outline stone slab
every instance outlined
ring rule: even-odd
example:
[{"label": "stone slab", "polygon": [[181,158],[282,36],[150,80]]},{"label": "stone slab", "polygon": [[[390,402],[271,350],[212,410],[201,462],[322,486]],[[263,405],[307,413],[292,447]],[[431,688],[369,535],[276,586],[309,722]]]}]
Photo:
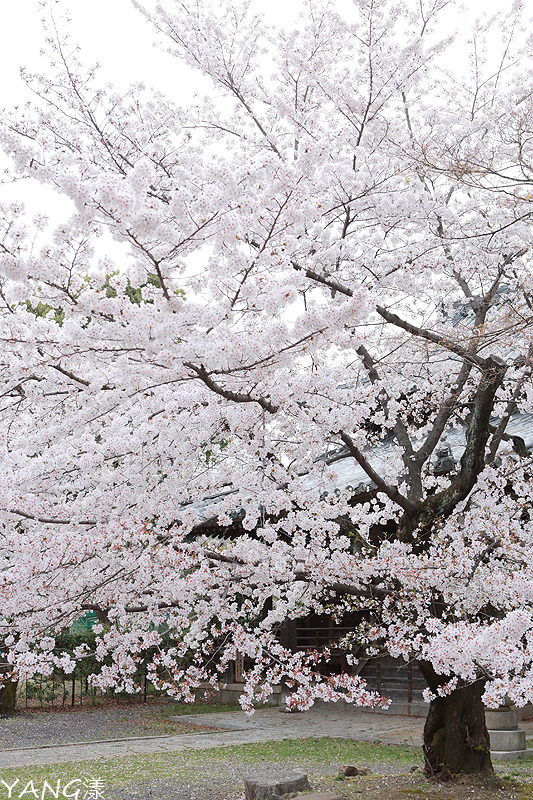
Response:
[{"label": "stone slab", "polygon": [[524,730],[488,730],[491,750],[498,751],[521,751],[526,749],[526,735]]},{"label": "stone slab", "polygon": [[497,751],[491,750],[490,752],[491,758],[503,761],[526,760],[533,759],[533,749],[524,749],[526,750],[512,751]]}]

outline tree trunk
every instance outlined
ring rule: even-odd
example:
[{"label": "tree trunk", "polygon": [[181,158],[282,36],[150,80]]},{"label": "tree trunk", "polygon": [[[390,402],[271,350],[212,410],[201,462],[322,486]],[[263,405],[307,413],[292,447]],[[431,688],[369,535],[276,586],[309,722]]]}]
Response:
[{"label": "tree trunk", "polygon": [[[13,716],[16,709],[16,697],[18,681],[14,681],[6,680],[4,686],[0,690],[0,717]],[[2,678],[2,674],[12,670],[12,665],[0,662],[0,681]]]},{"label": "tree trunk", "polygon": [[[485,713],[481,698],[484,688],[484,680],[479,680],[472,684],[460,685],[449,695],[444,697],[437,697],[431,701],[424,729],[424,746],[425,772],[427,776],[446,781],[462,773],[487,778],[494,776],[490,753],[489,737],[485,722]],[[423,663],[420,668],[431,690],[436,694],[436,688],[449,680],[437,675],[429,664]]]}]

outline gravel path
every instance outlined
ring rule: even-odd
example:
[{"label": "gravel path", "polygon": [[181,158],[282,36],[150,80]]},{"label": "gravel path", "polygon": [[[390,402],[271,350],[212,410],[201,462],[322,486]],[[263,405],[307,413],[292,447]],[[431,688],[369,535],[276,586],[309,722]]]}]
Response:
[{"label": "gravel path", "polygon": [[183,723],[170,721],[164,711],[170,707],[159,704],[145,704],[133,706],[111,706],[103,708],[90,708],[66,712],[23,712],[10,719],[0,719],[0,751],[8,749],[46,746],[50,745],[134,737],[178,735],[182,733],[210,730],[207,719],[205,724],[187,722],[187,717],[183,718]]},{"label": "gravel path", "polygon": [[371,742],[376,740],[401,744],[420,744],[423,720],[416,718],[393,717],[332,708],[312,710],[303,714],[281,714],[274,708],[258,710],[251,718],[240,712],[228,712],[174,717],[172,705],[155,705],[119,706],[73,712],[25,714],[0,721],[0,767],[106,758],[131,755],[208,749],[226,745],[312,737],[339,737]]}]

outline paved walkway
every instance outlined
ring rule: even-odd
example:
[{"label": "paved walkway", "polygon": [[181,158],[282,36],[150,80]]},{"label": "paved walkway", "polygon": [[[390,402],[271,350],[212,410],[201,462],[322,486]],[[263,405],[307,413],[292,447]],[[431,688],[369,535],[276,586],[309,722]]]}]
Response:
[{"label": "paved walkway", "polygon": [[206,749],[239,744],[312,737],[337,737],[365,741],[379,741],[395,744],[421,745],[424,719],[420,717],[408,717],[371,713],[360,710],[339,710],[332,708],[312,709],[308,712],[285,714],[276,708],[262,709],[249,718],[242,712],[229,712],[182,717],[176,717],[177,721],[220,727],[218,731],[182,734],[171,736],[155,736],[18,749],[0,750],[0,768],[7,767],[87,760],[95,761],[109,758]]}]

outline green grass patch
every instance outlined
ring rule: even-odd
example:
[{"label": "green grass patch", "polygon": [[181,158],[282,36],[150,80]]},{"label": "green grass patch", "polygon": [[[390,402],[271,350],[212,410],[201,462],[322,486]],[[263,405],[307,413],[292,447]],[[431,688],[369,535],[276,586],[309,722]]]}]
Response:
[{"label": "green grass patch", "polygon": [[[112,798],[123,787],[129,787],[133,797],[151,796],[156,800],[165,800],[176,785],[187,786],[190,790],[202,783],[210,787],[210,797],[231,800],[242,796],[244,775],[267,765],[282,768],[301,767],[308,773],[314,791],[336,791],[352,800],[472,800],[533,800],[531,773],[524,773],[525,763],[497,768],[507,779],[497,788],[492,789],[467,782],[436,785],[428,782],[421,773],[422,762],[421,749],[402,745],[388,745],[377,742],[367,743],[343,739],[311,737],[307,739],[276,741],[156,754],[26,767],[18,767],[0,770],[0,800],[9,797],[5,785],[12,786],[16,780],[19,793],[31,780],[39,792],[45,781],[52,785],[60,780],[62,786],[73,780],[100,780],[104,797]],[[368,776],[348,778],[340,783],[334,782],[340,766],[348,763],[367,767],[372,771]],[[18,797],[17,791],[11,797]]]},{"label": "green grass patch", "polygon": [[400,745],[390,745],[379,743],[368,743],[344,739],[311,737],[306,739],[284,739],[280,741],[227,746],[210,752],[219,754],[224,758],[238,757],[241,762],[250,763],[267,762],[271,763],[282,762],[292,763],[303,762],[307,765],[320,764],[324,762],[339,763],[367,763],[384,762],[408,767],[421,764],[421,749]]},{"label": "green grass patch", "polygon": [[190,715],[214,713],[242,711],[241,705],[234,703],[230,703],[224,704],[206,701],[196,701],[193,703],[182,703],[184,702],[170,703],[160,707],[160,712],[166,716],[173,716]]}]

